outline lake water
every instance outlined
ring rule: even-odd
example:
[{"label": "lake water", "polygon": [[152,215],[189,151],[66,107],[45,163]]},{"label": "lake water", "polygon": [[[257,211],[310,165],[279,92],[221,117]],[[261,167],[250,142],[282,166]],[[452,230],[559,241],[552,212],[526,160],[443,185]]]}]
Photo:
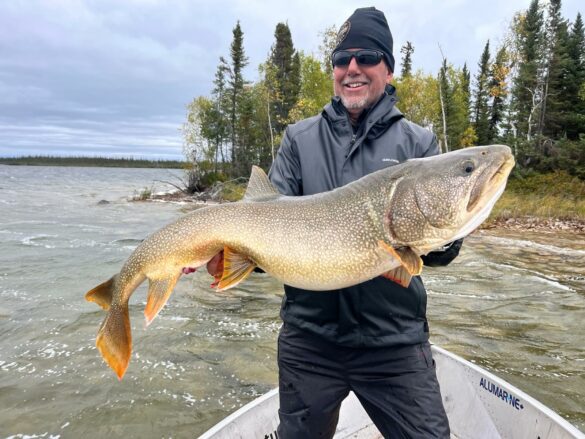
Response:
[{"label": "lake water", "polygon": [[[104,363],[94,345],[96,332],[105,314],[97,306],[84,300],[84,293],[113,275],[143,238],[187,211],[181,204],[127,201],[145,188],[167,189],[159,180],[173,180],[181,171],[132,169],[35,167],[0,167],[0,438],[193,438],[236,409],[277,385],[276,340],[280,322],[278,315],[283,286],[266,275],[254,274],[242,286],[218,295],[209,288],[211,277],[202,272],[182,278],[165,308],[148,329],[144,329],[145,284],[133,295],[130,308],[134,344],[131,364],[121,383]],[[585,235],[481,231],[467,238],[460,256],[447,268],[425,269],[423,277],[429,291],[428,312],[432,341],[495,373],[533,396],[585,431]]]}]

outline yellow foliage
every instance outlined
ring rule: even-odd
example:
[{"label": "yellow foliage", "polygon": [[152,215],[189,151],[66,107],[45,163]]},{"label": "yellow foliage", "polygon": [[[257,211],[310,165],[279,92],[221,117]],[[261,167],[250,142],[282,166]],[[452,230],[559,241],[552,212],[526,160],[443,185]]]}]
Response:
[{"label": "yellow foliage", "polygon": [[472,126],[468,126],[463,133],[461,137],[460,144],[461,147],[467,147],[471,146],[476,145],[476,144],[478,137],[476,133],[475,128]]},{"label": "yellow foliage", "polygon": [[437,81],[433,76],[424,74],[420,69],[414,74],[404,78],[396,78],[395,82],[396,84],[398,99],[398,107],[404,114],[406,118],[422,126],[426,127],[437,124],[440,111],[440,103],[437,92],[438,86]]}]

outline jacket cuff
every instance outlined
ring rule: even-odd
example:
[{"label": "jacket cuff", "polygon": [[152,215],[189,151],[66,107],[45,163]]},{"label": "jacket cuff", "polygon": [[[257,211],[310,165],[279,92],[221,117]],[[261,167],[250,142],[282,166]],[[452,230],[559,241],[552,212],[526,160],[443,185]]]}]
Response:
[{"label": "jacket cuff", "polygon": [[463,242],[463,238],[451,243],[439,250],[431,252],[426,255],[422,255],[421,258],[425,266],[433,267],[444,266],[448,265],[451,262],[457,257],[461,248]]}]

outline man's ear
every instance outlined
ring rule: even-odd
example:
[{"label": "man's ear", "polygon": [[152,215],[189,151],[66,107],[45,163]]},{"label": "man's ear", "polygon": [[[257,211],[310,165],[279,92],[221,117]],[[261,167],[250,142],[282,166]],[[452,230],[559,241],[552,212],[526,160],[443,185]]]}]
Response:
[{"label": "man's ear", "polygon": [[389,67],[388,70],[386,81],[387,84],[390,84],[393,79],[393,72],[392,72]]}]

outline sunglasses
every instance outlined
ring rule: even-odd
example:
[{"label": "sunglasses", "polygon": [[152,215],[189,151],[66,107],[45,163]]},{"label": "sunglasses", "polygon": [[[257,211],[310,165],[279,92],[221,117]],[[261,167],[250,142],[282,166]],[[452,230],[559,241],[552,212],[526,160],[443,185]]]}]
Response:
[{"label": "sunglasses", "polygon": [[375,50],[364,49],[364,50],[351,51],[343,50],[333,53],[331,58],[333,67],[344,67],[350,65],[351,59],[355,57],[357,64],[365,66],[373,66],[378,64],[383,59],[384,55],[383,53]]}]

